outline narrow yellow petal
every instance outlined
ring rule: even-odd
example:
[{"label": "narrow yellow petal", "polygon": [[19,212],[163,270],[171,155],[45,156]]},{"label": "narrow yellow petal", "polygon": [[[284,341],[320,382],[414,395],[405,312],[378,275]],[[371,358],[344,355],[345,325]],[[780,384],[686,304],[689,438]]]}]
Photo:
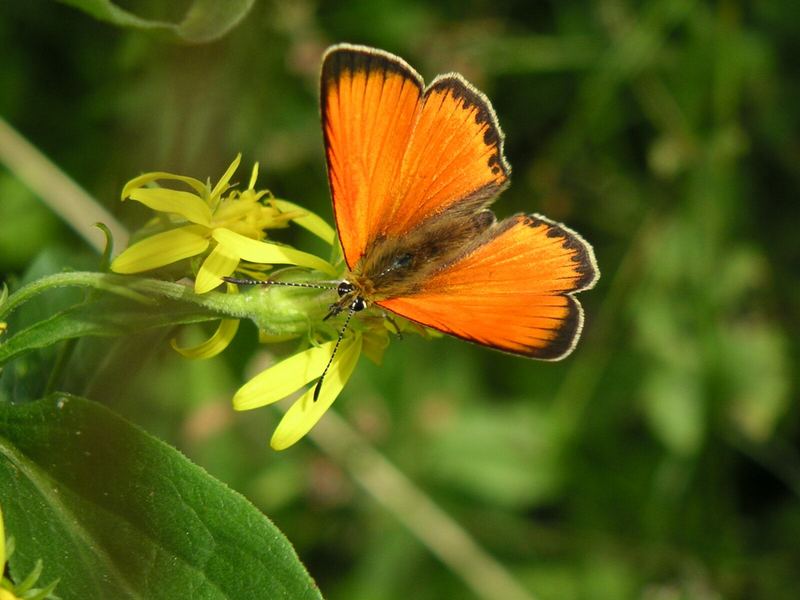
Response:
[{"label": "narrow yellow petal", "polygon": [[292,218],[294,222],[328,243],[333,244],[335,240],[335,231],[326,221],[314,213],[309,211],[294,203],[285,200],[271,199],[270,203],[283,212],[297,211],[301,212],[303,216]]},{"label": "narrow yellow petal", "polygon": [[209,339],[202,343],[195,346],[183,348],[179,347],[175,338],[171,339],[171,344],[174,350],[187,358],[196,359],[205,359],[215,356],[224,350],[230,343],[233,339],[238,329],[240,320],[236,319],[222,319],[216,331]]},{"label": "narrow yellow petal", "polygon": [[254,190],[258,175],[259,169],[259,163],[255,162],[251,173],[251,177],[249,182],[248,189]]},{"label": "narrow yellow petal", "polygon": [[214,248],[209,255],[204,261],[197,275],[195,283],[195,293],[200,294],[205,293],[214,289],[223,283],[222,277],[228,276],[232,274],[236,268],[239,262],[239,257],[222,244],[216,244]]},{"label": "narrow yellow petal", "polygon": [[356,335],[343,341],[323,383],[317,401],[313,400],[314,388],[310,389],[289,408],[277,427],[270,441],[271,447],[276,450],[284,450],[295,443],[310,431],[332,404],[351,375],[358,361],[362,344],[361,335]]},{"label": "narrow yellow petal", "polygon": [[208,200],[210,206],[214,206],[214,204],[225,190],[229,187],[229,182],[236,170],[237,170],[241,160],[241,152],[236,157],[213,189]]},{"label": "narrow yellow petal", "polygon": [[213,230],[212,235],[217,242],[228,247],[231,252],[236,254],[242,259],[253,262],[271,264],[292,264],[322,271],[332,276],[336,274],[336,269],[328,262],[317,256],[297,250],[293,248],[273,243],[258,241],[247,237],[225,228],[218,228]]},{"label": "narrow yellow petal", "polygon": [[294,355],[269,368],[253,378],[238,390],[233,399],[234,410],[249,410],[270,404],[282,399],[321,375],[331,355],[335,342],[331,341],[318,347],[314,347]]},{"label": "narrow yellow petal", "polygon": [[127,274],[140,272],[161,267],[186,258],[200,254],[206,250],[209,244],[207,229],[201,226],[193,225],[175,229],[146,238],[132,245],[115,258],[111,265],[111,270],[117,273]]},{"label": "narrow yellow petal", "polygon": [[179,214],[191,222],[209,227],[212,217],[211,208],[199,197],[193,193],[162,188],[140,188],[133,190],[130,194],[130,198],[140,202],[152,209],[158,211]]},{"label": "narrow yellow petal", "polygon": [[165,172],[149,172],[141,175],[128,181],[122,190],[121,199],[124,200],[129,197],[133,190],[140,188],[158,180],[169,180],[180,181],[190,186],[200,195],[204,195],[207,189],[206,184],[194,178],[190,177],[177,175]]}]

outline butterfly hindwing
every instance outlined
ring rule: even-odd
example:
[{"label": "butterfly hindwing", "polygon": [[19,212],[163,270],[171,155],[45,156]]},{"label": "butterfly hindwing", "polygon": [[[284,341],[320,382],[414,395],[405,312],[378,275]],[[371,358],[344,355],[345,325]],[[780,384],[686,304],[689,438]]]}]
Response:
[{"label": "butterfly hindwing", "polygon": [[508,352],[540,359],[557,360],[570,353],[579,337],[583,322],[583,311],[573,294],[593,286],[599,275],[591,246],[576,233],[564,226],[537,215],[516,215],[489,229],[458,259],[440,269],[427,279],[416,292],[407,296],[380,300],[379,305],[401,316],[452,335]]}]

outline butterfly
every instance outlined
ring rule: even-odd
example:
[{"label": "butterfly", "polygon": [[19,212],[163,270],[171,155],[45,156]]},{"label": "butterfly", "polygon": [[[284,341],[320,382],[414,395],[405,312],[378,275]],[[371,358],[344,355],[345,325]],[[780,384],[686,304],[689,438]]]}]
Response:
[{"label": "butterfly", "polygon": [[374,306],[426,327],[494,349],[535,359],[560,360],[573,351],[583,326],[583,311],[574,294],[592,287],[600,276],[592,248],[578,233],[539,214],[517,214],[499,222],[489,207],[508,185],[511,169],[503,154],[503,135],[489,99],[457,73],[441,74],[425,87],[422,77],[401,58],[380,49],[340,43],[327,49],[322,62],[320,100],[327,169],[337,230],[347,269],[346,277],[338,285],[338,301],[332,304],[328,317],[347,311],[339,342],[352,314]]},{"label": "butterfly", "polygon": [[576,232],[539,214],[519,214],[498,222],[489,207],[508,184],[511,170],[503,154],[504,137],[489,99],[457,73],[441,74],[425,87],[422,77],[400,57],[381,50],[341,43],[328,49],[323,58],[320,97],[325,150],[336,225],[348,272],[338,289],[340,300],[331,308],[334,314],[344,310],[356,312],[373,305],[427,327],[498,350],[537,359],[560,360],[573,351],[583,326],[583,311],[574,294],[592,287],[600,276],[592,247]]}]

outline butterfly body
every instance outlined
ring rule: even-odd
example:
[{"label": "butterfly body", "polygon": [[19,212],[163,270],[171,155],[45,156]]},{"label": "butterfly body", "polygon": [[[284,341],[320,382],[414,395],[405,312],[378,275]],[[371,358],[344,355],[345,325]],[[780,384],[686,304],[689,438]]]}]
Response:
[{"label": "butterfly body", "polygon": [[329,178],[337,227],[348,271],[331,314],[347,310],[354,313],[372,304],[418,323],[493,348],[533,358],[558,359],[572,351],[583,325],[583,312],[573,293],[592,287],[599,275],[592,249],[577,233],[540,215],[516,215],[498,222],[489,207],[509,182],[511,170],[503,155],[503,135],[489,100],[457,73],[440,76],[425,88],[421,77],[399,57],[371,48],[342,44],[330,48],[324,57],[321,81],[321,106]]}]

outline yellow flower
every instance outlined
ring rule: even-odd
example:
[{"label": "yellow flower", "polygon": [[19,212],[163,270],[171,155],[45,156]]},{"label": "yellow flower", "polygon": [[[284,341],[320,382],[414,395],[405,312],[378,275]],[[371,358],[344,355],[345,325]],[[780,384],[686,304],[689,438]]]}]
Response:
[{"label": "yellow flower", "polygon": [[[315,387],[311,387],[293,403],[281,420],[270,441],[271,447],[276,450],[286,449],[304,436],[317,422],[333,403],[354,370],[362,350],[362,332],[349,331],[343,339],[326,374],[316,401],[314,397]],[[329,361],[336,345],[336,341],[330,341],[294,355],[267,369],[253,378],[237,391],[233,400],[234,409],[242,411],[268,405],[280,400],[320,377]]]},{"label": "yellow flower", "polygon": [[[230,190],[229,182],[241,160],[239,155],[214,187],[189,177],[159,172],[145,174],[130,181],[123,190],[121,197],[133,199],[163,214],[155,224],[166,224],[167,228],[136,243],[119,255],[112,264],[112,270],[122,273],[132,273],[160,267],[193,256],[206,255],[195,278],[195,292],[204,293],[216,287],[237,270],[253,279],[262,279],[264,271],[276,264],[296,265],[318,270],[329,276],[337,274],[330,262],[287,246],[263,241],[267,229],[287,226],[291,220],[331,244],[335,241],[335,231],[319,217],[290,202],[273,198],[265,191],[256,191],[257,163],[253,171],[248,188],[242,191]],[[305,335],[316,344],[267,369],[242,386],[232,401],[236,410],[248,410],[275,403],[314,382],[287,410],[269,442],[276,451],[288,448],[308,433],[333,403],[353,372],[362,352],[371,360],[379,363],[391,332],[399,334],[402,328],[414,331],[421,328],[405,322],[396,323],[379,314],[361,315],[341,332],[330,323],[321,325],[326,303],[317,297],[299,309],[295,299],[288,304],[293,319],[298,312],[305,331],[273,329],[276,315],[264,317],[282,306],[276,289],[269,294],[226,296],[229,306],[248,307],[223,312],[237,317],[247,313],[262,330],[259,337],[265,344]],[[207,340],[193,347],[181,347],[172,339],[173,349],[190,358],[210,358],[225,349],[238,331],[239,319],[229,317],[221,320],[216,332]],[[157,181],[179,182],[193,191],[184,191],[147,186]],[[304,311],[319,311],[320,324],[307,315],[308,326],[302,318]],[[227,294],[238,294],[236,285],[227,283]],[[258,309],[260,302],[269,302],[269,307]]]},{"label": "yellow flower", "polygon": [[[288,221],[293,221],[330,243],[334,241],[334,230],[318,217],[289,202],[272,198],[265,199],[269,192],[255,190],[259,164],[254,166],[248,189],[241,192],[230,190],[230,181],[242,158],[239,154],[215,186],[190,177],[161,172],[146,173],[128,182],[122,192],[122,200],[129,198],[165,215],[168,229],[145,238],[126,249],[110,264],[113,271],[126,274],[137,273],[161,267],[191,257],[208,253],[198,271],[195,280],[195,293],[204,293],[221,285],[223,277],[232,275],[243,260],[256,263],[297,265],[321,271],[334,276],[337,270],[328,262],[316,256],[280,244],[263,241],[267,229],[287,226]],[[192,191],[147,186],[159,181],[180,182]]]},{"label": "yellow flower", "polygon": [[[258,173],[258,162],[254,165],[247,190],[232,190],[230,182],[241,161],[240,153],[214,187],[195,178],[163,172],[147,173],[128,181],[120,197],[137,201],[162,214],[146,230],[166,224],[167,229],[150,235],[126,249],[111,263],[111,269],[118,273],[131,274],[158,268],[194,256],[207,254],[196,274],[194,288],[196,293],[204,293],[214,289],[237,270],[250,277],[260,278],[271,265],[284,264],[308,267],[333,276],[337,270],[326,260],[284,245],[263,241],[267,229],[287,227],[290,220],[332,245],[335,240],[335,232],[323,219],[291,202],[271,197],[268,191],[255,189]],[[174,339],[171,344],[175,350],[188,358],[209,358],[224,350],[236,334],[239,324],[238,319],[223,319],[214,334],[206,341],[194,347],[180,347]],[[159,182],[178,182],[192,191],[149,186]],[[229,294],[236,291],[235,286],[227,285]]]}]

